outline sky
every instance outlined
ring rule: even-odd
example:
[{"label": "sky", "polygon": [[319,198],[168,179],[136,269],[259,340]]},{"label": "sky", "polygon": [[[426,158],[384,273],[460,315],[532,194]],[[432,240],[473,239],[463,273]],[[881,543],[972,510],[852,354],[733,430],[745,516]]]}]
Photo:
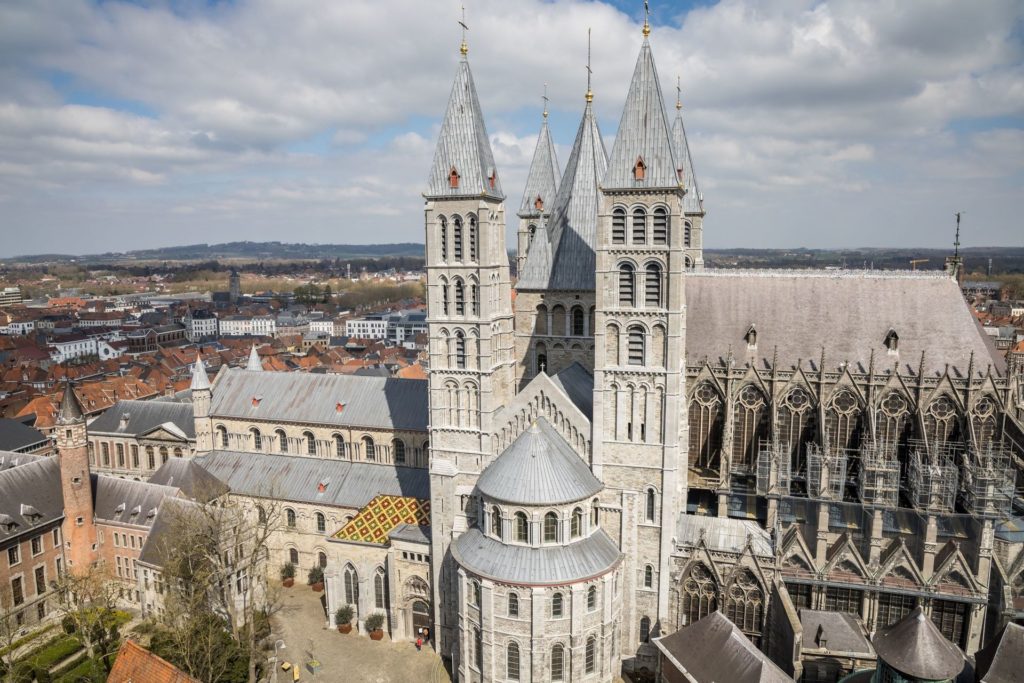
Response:
[{"label": "sky", "polygon": [[[266,0],[206,1],[0,0],[0,257],[39,253],[88,253],[239,240],[329,243],[423,241],[423,198],[434,145],[458,61],[460,0]],[[1020,0],[833,0],[726,0],[716,2],[651,2],[651,44],[668,106],[673,105],[678,77],[687,132],[706,211],[704,232],[706,248],[950,246],[956,211],[963,211],[963,243],[968,246],[1024,246],[1024,3]],[[594,105],[609,152],[642,39],[642,1],[466,0],[469,57],[506,197],[510,240],[541,118],[545,82],[560,162],[564,165],[585,103],[588,27],[591,31]]]}]

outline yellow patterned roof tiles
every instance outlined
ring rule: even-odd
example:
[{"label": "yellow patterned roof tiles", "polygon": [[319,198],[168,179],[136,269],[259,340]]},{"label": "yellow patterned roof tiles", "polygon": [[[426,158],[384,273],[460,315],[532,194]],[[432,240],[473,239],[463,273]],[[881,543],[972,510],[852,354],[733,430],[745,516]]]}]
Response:
[{"label": "yellow patterned roof tiles", "polygon": [[388,495],[379,495],[374,498],[351,520],[334,535],[336,539],[378,544],[387,544],[389,533],[402,524],[425,526],[430,524],[430,500]]}]

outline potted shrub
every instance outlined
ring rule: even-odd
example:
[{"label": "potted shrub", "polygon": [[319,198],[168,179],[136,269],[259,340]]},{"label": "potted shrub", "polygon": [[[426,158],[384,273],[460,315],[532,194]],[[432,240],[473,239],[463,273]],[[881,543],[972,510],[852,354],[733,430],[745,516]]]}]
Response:
[{"label": "potted shrub", "polygon": [[323,568],[315,564],[309,571],[307,577],[308,584],[311,586],[313,591],[320,592],[324,590],[324,575]]},{"label": "potted shrub", "polygon": [[365,621],[365,626],[370,635],[371,639],[380,641],[383,637],[383,632],[382,628],[384,621],[384,615],[380,613],[375,613],[368,616]]},{"label": "potted shrub", "polygon": [[354,615],[353,608],[349,605],[343,605],[336,610],[335,618],[336,624],[339,632],[345,634],[350,633],[352,629],[352,625],[351,622]]},{"label": "potted shrub", "polygon": [[291,562],[287,562],[281,567],[280,574],[282,581],[284,587],[289,588],[294,585],[295,567]]}]

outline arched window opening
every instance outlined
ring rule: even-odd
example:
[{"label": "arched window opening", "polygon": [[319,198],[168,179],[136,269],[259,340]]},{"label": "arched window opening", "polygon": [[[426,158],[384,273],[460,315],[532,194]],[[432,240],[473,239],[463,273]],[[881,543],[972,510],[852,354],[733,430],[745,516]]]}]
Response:
[{"label": "arched window opening", "polygon": [[692,223],[689,221],[684,221],[684,247],[692,247]]},{"label": "arched window opening", "polygon": [[597,498],[592,501],[592,512],[591,510],[592,518],[591,523],[593,528],[597,528],[599,524],[599,516],[600,512],[599,507],[599,502]]},{"label": "arched window opening", "polygon": [[289,548],[289,562],[294,565],[299,565],[299,554],[297,548]]},{"label": "arched window opening", "polygon": [[778,438],[789,446],[791,457],[791,475],[803,474],[805,468],[807,444],[814,439],[817,424],[816,413],[809,394],[802,387],[795,387],[779,401],[778,414]]},{"label": "arched window opening", "polygon": [[657,493],[653,487],[649,487],[646,491],[645,498],[645,519],[649,522],[654,522],[656,519],[656,499]]},{"label": "arched window opening", "polygon": [[755,643],[759,645],[761,632],[764,600],[764,594],[752,573],[745,569],[737,573],[730,584],[725,594],[725,612],[727,617]]},{"label": "arched window opening", "polygon": [[471,262],[476,262],[478,255],[478,236],[477,221],[475,216],[470,216],[469,223],[469,254]]},{"label": "arched window opening", "polygon": [[859,426],[861,414],[859,399],[849,390],[844,388],[836,392],[828,402],[825,415],[825,435],[831,451],[836,453],[840,449],[856,449],[859,444],[860,431]]},{"label": "arched window opening", "polygon": [[509,592],[507,600],[507,616],[514,618],[518,618],[519,614],[519,604],[518,595],[513,592]]},{"label": "arched window opening", "polygon": [[689,464],[692,469],[718,472],[720,466],[722,438],[724,419],[723,403],[720,394],[709,382],[703,382],[696,389],[690,402],[688,412],[690,435]]},{"label": "arched window opening", "polygon": [[940,395],[931,402],[924,413],[924,424],[926,434],[929,444],[938,448],[948,443],[959,441],[958,428],[958,410],[952,399],[945,395]]},{"label": "arched window opening", "polygon": [[595,671],[596,663],[596,639],[592,636],[586,640],[585,659],[585,673],[592,673]]},{"label": "arched window opening", "polygon": [[529,543],[529,526],[527,516],[522,512],[517,512],[515,515],[515,538],[517,542],[525,543]]},{"label": "arched window opening", "polygon": [[651,621],[649,617],[645,616],[641,618],[639,630],[640,638],[640,643],[648,643],[650,640],[650,633]]},{"label": "arched window opening", "polygon": [[618,280],[619,296],[619,306],[628,308],[635,306],[634,287],[634,269],[632,264],[624,263],[619,266],[619,276]]},{"label": "arched window opening", "polygon": [[376,461],[377,457],[376,456],[375,441],[369,436],[364,436],[362,439],[365,455],[367,461]]},{"label": "arched window opening", "polygon": [[664,208],[659,207],[653,210],[652,242],[655,244],[664,245],[668,243],[668,214]]},{"label": "arched window opening", "polygon": [[548,512],[544,517],[543,534],[543,539],[545,543],[553,543],[558,541],[558,519],[556,513],[552,512]]},{"label": "arched window opening", "polygon": [[684,256],[684,269],[688,271],[693,271],[695,268],[693,260],[690,256]]},{"label": "arched window opening", "polygon": [[460,316],[465,316],[465,287],[463,281],[457,278],[454,282],[455,315]]},{"label": "arched window opening", "polygon": [[179,458],[183,457],[183,452],[181,448],[177,447],[174,450],[174,457]]},{"label": "arched window opening", "polygon": [[462,261],[463,257],[463,228],[462,219],[459,217],[453,217],[453,255],[456,262]]},{"label": "arched window opening", "polygon": [[506,654],[506,678],[511,681],[520,681],[520,653],[518,645],[514,642],[508,644]]},{"label": "arched window opening", "polygon": [[282,430],[276,430],[275,434],[278,444],[278,451],[283,454],[288,454],[288,442],[286,433]]},{"label": "arched window opening", "polygon": [[385,577],[384,571],[382,569],[378,569],[375,574],[374,579],[375,607],[380,610],[385,609],[385,598],[386,594]]},{"label": "arched window opening", "polygon": [[555,619],[564,617],[564,601],[562,592],[557,592],[552,595],[551,606],[551,616]]},{"label": "arched window opening", "polygon": [[296,515],[295,510],[287,507],[285,511],[286,515],[286,523],[289,528],[296,528]]},{"label": "arched window opening", "polygon": [[268,520],[266,510],[262,506],[258,505],[256,507],[258,515],[258,524],[266,524]]},{"label": "arched window opening", "polygon": [[893,453],[905,437],[909,414],[909,405],[906,399],[896,391],[892,391],[880,402],[876,418],[878,443],[885,451]]},{"label": "arched window opening", "polygon": [[262,436],[260,431],[256,428],[252,428],[250,431],[254,451],[262,451]]},{"label": "arched window opening", "polygon": [[759,442],[763,439],[768,439],[769,429],[767,402],[763,393],[754,384],[747,384],[738,393],[734,408],[733,467],[750,470],[755,466]]},{"label": "arched window opening", "polygon": [[561,644],[557,644],[552,648],[551,661],[551,681],[561,682],[565,680],[565,655],[564,648]]},{"label": "arched window opening", "polygon": [[320,551],[318,554],[318,566],[322,569],[327,568],[327,556],[324,552]]},{"label": "arched window opening", "polygon": [[634,180],[641,181],[645,179],[646,167],[644,160],[640,156],[637,160],[634,166],[633,170]]},{"label": "arched window opening", "polygon": [[612,244],[625,244],[626,240],[626,213],[624,209],[620,208],[614,208],[612,216]]},{"label": "arched window opening", "polygon": [[502,531],[501,527],[502,523],[500,509],[496,505],[491,508],[491,534],[500,540],[502,537]]},{"label": "arched window opening", "polygon": [[643,579],[643,584],[645,588],[653,588],[653,566],[649,564],[645,565]]},{"label": "arched window opening", "polygon": [[225,427],[221,426],[217,426],[217,433],[218,431],[220,445],[222,449],[229,449],[228,433]]},{"label": "arched window opening", "polygon": [[448,237],[447,222],[445,218],[441,217],[439,221],[439,232],[441,253],[440,254],[442,261],[447,261],[448,257]]},{"label": "arched window opening", "polygon": [[683,583],[682,592],[683,603],[682,610],[686,625],[694,623],[705,616],[717,610],[717,589],[713,576],[706,566],[698,563],[693,566]]},{"label": "arched window opening", "polygon": [[316,443],[315,438],[312,432],[307,432],[303,433],[303,437],[306,443],[306,449],[307,455],[317,455],[316,447]]},{"label": "arched window opening", "polygon": [[546,345],[542,343],[538,343],[535,350],[536,354],[536,374],[545,373],[548,371],[548,366],[546,350]]},{"label": "arched window opening", "polygon": [[459,329],[455,334],[455,367],[458,369],[466,369],[467,365],[466,346],[465,334]]},{"label": "arched window opening", "polygon": [[535,237],[536,233],[537,225],[530,225],[528,229],[528,245],[532,245],[532,243]]},{"label": "arched window opening", "polygon": [[450,301],[449,290],[447,281],[443,277],[440,282],[442,301],[442,311],[445,316],[449,315],[450,307]]},{"label": "arched window opening", "polygon": [[336,457],[341,458],[345,458],[345,443],[342,436],[336,433],[333,437],[335,448]]},{"label": "arched window opening", "polygon": [[399,465],[406,465],[406,448],[403,440],[397,439],[392,440],[392,451],[394,464]]},{"label": "arched window opening", "polygon": [[449,176],[450,186],[453,189],[458,188],[459,184],[459,175],[455,167],[453,165],[450,170]]},{"label": "arched window opening", "polygon": [[479,289],[476,283],[470,283],[470,299],[471,305],[470,312],[473,317],[479,315],[480,306],[479,305]]},{"label": "arched window opening", "polygon": [[585,332],[585,315],[582,307],[576,306],[572,308],[572,329],[571,331],[573,336],[584,336]]},{"label": "arched window opening", "polygon": [[358,576],[355,568],[351,565],[346,565],[343,574],[343,590],[345,603],[357,607],[358,603]]},{"label": "arched window opening", "polygon": [[583,523],[583,514],[582,509],[577,507],[573,510],[571,518],[571,527],[570,532],[571,538],[577,538],[581,536]]},{"label": "arched window opening", "polygon": [[587,610],[592,612],[596,609],[597,605],[597,588],[594,586],[589,586],[587,593]]},{"label": "arched window opening", "polygon": [[646,214],[643,209],[639,208],[634,210],[632,217],[632,244],[644,244],[646,241]]},{"label": "arched window opening", "polygon": [[637,324],[628,328],[628,365],[644,366],[645,336],[644,329]]},{"label": "arched window opening", "polygon": [[662,276],[660,264],[652,263],[647,265],[646,269],[645,288],[645,305],[650,308],[657,308],[662,307]]}]

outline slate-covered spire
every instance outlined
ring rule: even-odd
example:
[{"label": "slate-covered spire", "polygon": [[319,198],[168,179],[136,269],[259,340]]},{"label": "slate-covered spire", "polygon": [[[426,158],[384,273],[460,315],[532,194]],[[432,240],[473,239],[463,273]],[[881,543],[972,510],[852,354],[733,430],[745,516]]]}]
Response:
[{"label": "slate-covered spire", "polygon": [[536,238],[531,248],[516,289],[578,290],[589,291],[595,288],[596,259],[595,255],[599,184],[607,169],[608,157],[592,106],[593,94],[588,91],[585,108],[566,168],[561,180],[549,222],[548,239]]},{"label": "slate-covered spire", "polygon": [[254,343],[251,348],[247,363],[246,370],[251,371],[264,371],[256,347]]},{"label": "slate-covered spire", "polygon": [[454,83],[440,132],[425,196],[429,198],[466,197],[485,195],[503,199],[503,195],[477,94],[466,55],[466,49],[461,49],[462,56],[458,66]]},{"label": "slate-covered spire", "polygon": [[685,187],[686,191],[683,202],[683,213],[703,213],[703,204],[699,189],[692,159],[689,148],[682,117],[682,110],[681,95],[677,85],[676,116],[672,126],[671,134],[673,154],[677,166],[676,171],[679,182]]},{"label": "slate-covered spire", "polygon": [[84,412],[79,400],[74,392],[71,381],[66,381],[64,393],[59,407],[58,420],[59,424],[70,424],[78,422],[84,419]]},{"label": "slate-covered spire", "polygon": [[197,357],[192,370],[192,375],[190,389],[193,391],[210,390],[211,386],[201,355],[197,353]]},{"label": "slate-covered spire", "polygon": [[608,166],[602,185],[606,189],[665,188],[679,186],[670,133],[660,85],[647,35],[649,28],[645,34],[628,93]]},{"label": "slate-covered spire", "polygon": [[522,218],[539,216],[550,211],[558,190],[560,174],[555,148],[551,137],[547,119],[547,112],[545,107],[542,124],[528,176],[520,209],[518,215]]}]

